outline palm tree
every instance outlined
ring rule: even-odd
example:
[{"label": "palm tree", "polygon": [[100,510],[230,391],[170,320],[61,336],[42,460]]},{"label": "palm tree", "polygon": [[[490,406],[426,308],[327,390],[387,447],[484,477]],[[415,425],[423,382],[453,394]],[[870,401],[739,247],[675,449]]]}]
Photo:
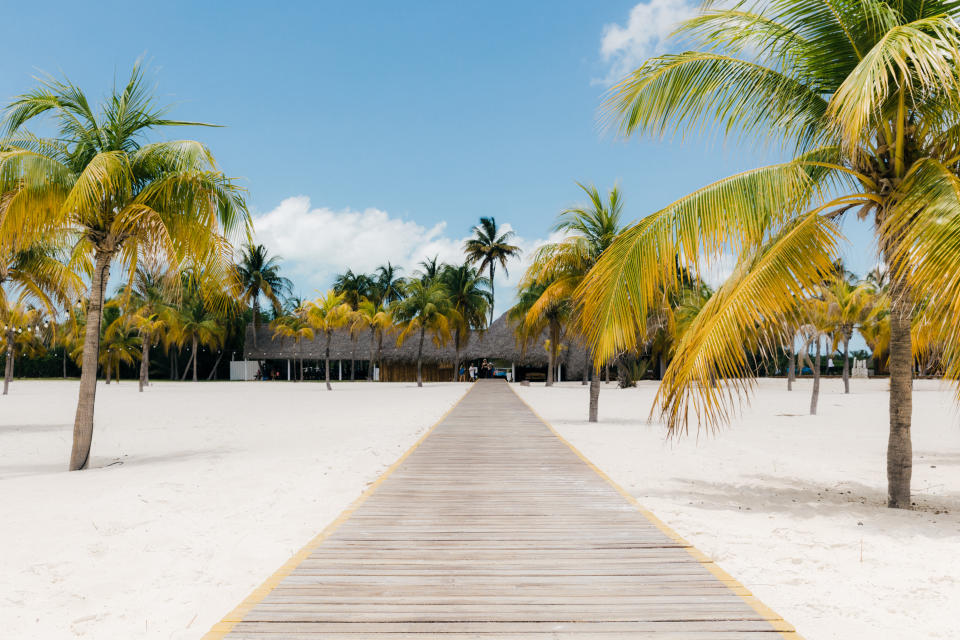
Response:
[{"label": "palm tree", "polygon": [[[540,322],[540,316],[565,314],[574,307],[574,293],[590,270],[620,232],[623,203],[619,189],[615,186],[604,199],[596,187],[577,183],[588,197],[590,203],[563,210],[553,230],[567,233],[564,240],[541,247],[525,276],[527,294],[531,293],[530,283],[545,285],[540,298],[528,308],[525,323],[536,327]],[[591,366],[588,420],[597,422],[600,383],[596,366]],[[556,354],[554,350],[547,384],[552,386]],[[555,345],[560,338],[551,336],[551,344]]]},{"label": "palm tree", "polygon": [[122,308],[122,301],[117,298],[106,303],[104,311],[104,320],[106,324],[100,344],[101,348],[99,362],[103,368],[106,384],[110,384],[113,372],[116,372],[116,378],[119,385],[120,378],[120,364],[132,365],[136,362],[138,353],[141,349],[142,338],[134,315],[130,314],[127,309]]},{"label": "palm tree", "polygon": [[326,294],[307,304],[307,320],[314,329],[324,334],[325,338],[325,377],[327,390],[333,390],[330,381],[330,349],[332,337],[335,330],[345,325],[350,319],[352,313],[349,305],[345,303],[345,295],[336,293],[332,288]]},{"label": "palm tree", "polygon": [[542,278],[531,280],[525,279],[521,282],[517,302],[507,313],[508,319],[515,324],[518,337],[525,347],[529,343],[539,339],[545,330],[548,332],[548,361],[546,386],[553,386],[554,376],[564,326],[569,321],[572,311],[571,299],[561,295],[552,296],[547,292],[553,282]]},{"label": "palm tree", "polygon": [[384,308],[382,304],[374,300],[365,298],[360,301],[358,309],[353,315],[351,326],[351,332],[365,330],[370,330],[370,351],[367,376],[367,380],[373,380],[375,362],[379,365],[382,351],[383,334],[393,326],[392,314],[389,308]]},{"label": "palm tree", "polygon": [[[508,274],[507,263],[511,258],[519,257],[521,252],[520,248],[509,243],[515,235],[513,231],[501,233],[497,226],[494,217],[482,217],[479,224],[472,228],[473,237],[467,240],[464,246],[467,262],[471,264],[479,264],[479,271],[488,270],[490,283],[491,300],[494,301],[494,285],[495,267],[498,262],[503,269],[505,274]],[[491,301],[490,308],[490,324],[493,323],[494,305]]]},{"label": "palm tree", "polygon": [[378,267],[374,275],[374,279],[370,299],[377,303],[387,307],[403,298],[405,282],[403,278],[398,275],[402,268],[393,266],[389,261],[385,264]]},{"label": "palm tree", "polygon": [[[603,358],[632,343],[636,325],[665,279],[664,264],[676,255],[693,268],[730,250],[737,255],[737,267],[704,308],[679,346],[656,399],[672,433],[686,431],[691,418],[710,428],[726,422],[739,399],[751,392],[748,353],[760,345],[782,343],[782,328],[794,322],[799,301],[817,288],[839,253],[840,234],[836,219],[851,209],[872,221],[875,238],[890,278],[890,414],[887,456],[888,506],[911,508],[912,321],[934,326],[945,346],[946,377],[960,378],[960,333],[954,320],[960,300],[960,224],[959,129],[955,126],[960,82],[954,59],[960,46],[959,7],[952,1],[852,0],[783,0],[730,9],[707,5],[678,31],[702,50],[659,56],[646,62],[613,88],[606,106],[610,119],[624,134],[711,129],[748,139],[783,141],[797,150],[792,160],[732,176],[705,187],[642,219],[621,235],[581,287],[584,323],[597,358]],[[924,317],[914,319],[914,306],[923,300]]]},{"label": "palm tree", "polygon": [[850,390],[849,373],[849,342],[853,335],[854,330],[869,316],[872,299],[870,292],[870,285],[865,283],[853,284],[847,278],[836,278],[825,287],[822,294],[827,304],[826,314],[833,336],[833,349],[842,344],[843,363],[842,374],[844,385],[845,393],[849,394]]},{"label": "palm tree", "polygon": [[402,328],[397,341],[398,347],[411,335],[418,334],[417,369],[417,386],[422,388],[422,359],[424,340],[427,333],[431,334],[436,345],[444,345],[450,336],[451,318],[452,310],[449,297],[442,283],[436,281],[430,282],[419,279],[411,281],[407,286],[404,299],[396,304],[394,311],[395,322]]},{"label": "palm tree", "polygon": [[292,338],[297,346],[299,357],[299,380],[304,381],[303,354],[302,343],[303,339],[313,340],[315,335],[313,327],[308,320],[306,307],[299,305],[290,314],[284,315],[274,320],[271,325],[274,332],[274,338],[279,336]]},{"label": "palm tree", "polygon": [[453,373],[453,382],[458,380],[461,350],[472,331],[479,331],[486,327],[487,310],[492,304],[491,282],[486,277],[479,275],[478,271],[466,263],[458,267],[446,265],[440,275],[440,281],[445,288],[454,314],[450,315],[453,326],[453,339],[455,354]]},{"label": "palm tree", "polygon": [[419,263],[420,269],[413,274],[424,283],[428,285],[437,281],[445,265],[439,262],[439,256],[435,255],[434,257],[425,259]]},{"label": "palm tree", "polygon": [[191,353],[181,379],[185,379],[188,371],[192,371],[192,381],[198,382],[198,364],[200,348],[205,347],[210,349],[222,347],[225,339],[225,323],[219,310],[225,307],[222,294],[215,289],[217,281],[210,278],[210,273],[193,270],[181,274],[182,290],[180,301],[175,313],[175,318],[171,323],[170,340],[178,346],[189,345]]},{"label": "palm tree", "polygon": [[[92,257],[94,263],[88,296],[81,382],[74,428],[74,442],[69,469],[76,470],[87,466],[92,438],[103,299],[111,265],[116,259],[130,266],[145,252],[158,254],[174,265],[188,258],[204,262],[225,261],[228,245],[225,236],[249,230],[249,218],[241,192],[218,168],[208,148],[192,140],[141,144],[150,129],[191,123],[166,119],[165,108],[158,106],[145,82],[141,68],[136,64],[126,85],[116,89],[96,111],[82,90],[68,80],[44,79],[39,87],[14,99],[6,109],[5,136],[0,146],[0,192],[10,198],[5,215],[23,218],[43,216],[43,226],[55,229],[70,228],[76,232],[79,252]],[[57,132],[55,140],[41,139],[25,131],[25,125],[43,116],[51,116]]]},{"label": "palm tree", "polygon": [[133,309],[133,322],[140,335],[141,345],[140,368],[138,386],[140,393],[149,383],[150,349],[159,341],[163,339],[170,323],[170,316],[173,312],[171,301],[174,286],[177,280],[171,272],[165,272],[157,265],[144,264],[138,267],[128,287],[127,294],[130,298],[130,304]]},{"label": "palm tree", "polygon": [[15,359],[18,353],[26,353],[37,356],[42,354],[44,350],[42,342],[40,324],[44,321],[43,314],[40,310],[26,305],[21,301],[13,305],[2,309],[4,326],[3,339],[3,350],[5,354],[5,363],[3,395],[8,395],[9,386],[13,378]]},{"label": "palm tree", "polygon": [[[357,310],[361,300],[370,296],[374,285],[374,279],[366,274],[356,274],[349,269],[344,273],[336,276],[333,287],[335,292],[343,295],[346,302],[354,312]],[[356,335],[351,330],[350,335],[353,350],[350,362],[350,380],[356,380],[356,360],[355,356],[356,346]]]},{"label": "palm tree", "polygon": [[255,347],[260,319],[260,306],[261,298],[266,298],[272,305],[275,313],[279,313],[282,306],[282,298],[292,290],[292,281],[280,275],[279,264],[282,259],[278,256],[269,256],[265,246],[248,244],[243,247],[240,259],[234,269],[235,284],[240,292],[239,299],[242,303],[251,305],[254,331],[252,335]]}]

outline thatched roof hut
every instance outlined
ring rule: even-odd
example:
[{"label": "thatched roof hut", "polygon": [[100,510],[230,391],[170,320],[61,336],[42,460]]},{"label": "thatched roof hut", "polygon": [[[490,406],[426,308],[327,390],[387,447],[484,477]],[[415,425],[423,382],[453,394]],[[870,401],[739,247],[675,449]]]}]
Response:
[{"label": "thatched roof hut", "polygon": [[[538,341],[529,343],[525,348],[518,342],[514,329],[503,314],[485,331],[471,333],[461,351],[461,362],[486,359],[526,368],[547,368],[548,356],[545,346],[546,332]],[[244,353],[247,360],[280,360],[291,359],[322,360],[325,356],[325,337],[318,334],[314,340],[306,340],[298,347],[293,339],[274,335],[268,324],[260,327],[254,345],[253,328],[250,324],[246,332]],[[346,328],[335,331],[331,341],[330,360],[366,360],[370,357],[371,337],[369,331],[352,337]],[[382,357],[384,365],[411,365],[416,363],[417,339],[411,336],[401,345],[397,346],[397,334],[384,334]],[[581,376],[585,363],[585,352],[580,345],[568,339],[562,339],[559,360],[563,367],[565,380]],[[429,337],[424,343],[423,360],[426,365],[451,368],[456,357],[452,341],[438,348]]]}]

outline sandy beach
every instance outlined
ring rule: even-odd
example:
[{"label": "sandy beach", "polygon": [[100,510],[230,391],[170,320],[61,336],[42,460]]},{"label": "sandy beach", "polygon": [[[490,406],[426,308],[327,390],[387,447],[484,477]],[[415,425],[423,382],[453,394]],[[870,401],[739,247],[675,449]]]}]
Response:
[{"label": "sandy beach", "polygon": [[118,638],[197,639],[352,502],[466,391],[466,385],[432,384],[420,390],[412,384],[336,383],[333,393],[311,383],[157,383],[140,395],[135,382],[99,386],[92,470],[66,473],[78,382],[15,381],[10,394],[0,400],[0,502],[0,636],[13,639]]},{"label": "sandy beach", "polygon": [[760,380],[758,392],[737,422],[715,435],[694,433],[678,441],[666,441],[663,424],[647,422],[657,383],[641,382],[636,389],[619,390],[613,384],[601,391],[599,424],[586,423],[587,388],[571,382],[549,390],[542,386],[513,387],[570,442],[664,521],[722,566],[792,624],[808,640],[956,638],[955,608],[960,599],[960,423],[952,393],[936,381],[915,381],[913,443],[915,512],[886,509],[885,457],[888,397],[886,380],[852,380],[852,393],[845,397],[840,379],[827,379],[823,381],[819,416],[808,416],[811,381],[802,379],[789,394],[784,380]]}]

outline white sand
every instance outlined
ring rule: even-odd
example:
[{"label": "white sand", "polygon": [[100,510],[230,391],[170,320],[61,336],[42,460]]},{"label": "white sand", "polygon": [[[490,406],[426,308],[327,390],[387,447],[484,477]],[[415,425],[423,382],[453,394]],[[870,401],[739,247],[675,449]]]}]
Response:
[{"label": "white sand", "polygon": [[466,385],[432,384],[421,389],[405,384],[342,383],[331,394],[315,383],[158,383],[141,395],[133,382],[99,387],[92,471],[66,473],[77,390],[77,382],[15,381],[9,396],[0,399],[0,638],[122,638],[197,639],[341,512],[466,391]]},{"label": "white sand", "polygon": [[888,396],[886,380],[852,380],[852,395],[844,396],[840,380],[823,381],[819,417],[808,416],[810,381],[802,381],[788,394],[783,380],[764,380],[743,418],[716,436],[693,436],[674,443],[665,442],[663,424],[646,424],[656,383],[642,383],[637,389],[620,390],[611,385],[600,394],[600,424],[586,423],[587,389],[569,382],[558,388],[513,387],[578,449],[671,526],[731,573],[811,640],[958,638],[956,615],[960,608],[960,424],[951,393],[932,380],[915,382],[913,443],[915,456],[913,482],[917,512],[885,509],[885,458]]}]

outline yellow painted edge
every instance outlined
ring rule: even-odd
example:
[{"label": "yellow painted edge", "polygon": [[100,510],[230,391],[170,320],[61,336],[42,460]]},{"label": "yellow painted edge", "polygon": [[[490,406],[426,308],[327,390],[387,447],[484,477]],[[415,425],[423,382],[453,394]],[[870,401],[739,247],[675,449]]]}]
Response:
[{"label": "yellow painted edge", "polygon": [[218,622],[200,640],[222,640],[249,611],[263,600],[282,581],[298,566],[325,540],[357,510],[392,473],[415,451],[467,396],[472,386],[404,453],[389,467],[357,498],[332,522],[310,541],[251,593],[236,607]]},{"label": "yellow painted edge", "polygon": [[681,546],[734,593],[739,596],[752,608],[773,626],[774,630],[779,632],[781,636],[790,640],[804,640],[793,627],[778,614],[758,599],[743,585],[646,508],[641,504],[627,491],[613,480],[564,437],[521,396],[512,386],[508,385],[514,394],[556,437],[631,504],[658,529]]}]

